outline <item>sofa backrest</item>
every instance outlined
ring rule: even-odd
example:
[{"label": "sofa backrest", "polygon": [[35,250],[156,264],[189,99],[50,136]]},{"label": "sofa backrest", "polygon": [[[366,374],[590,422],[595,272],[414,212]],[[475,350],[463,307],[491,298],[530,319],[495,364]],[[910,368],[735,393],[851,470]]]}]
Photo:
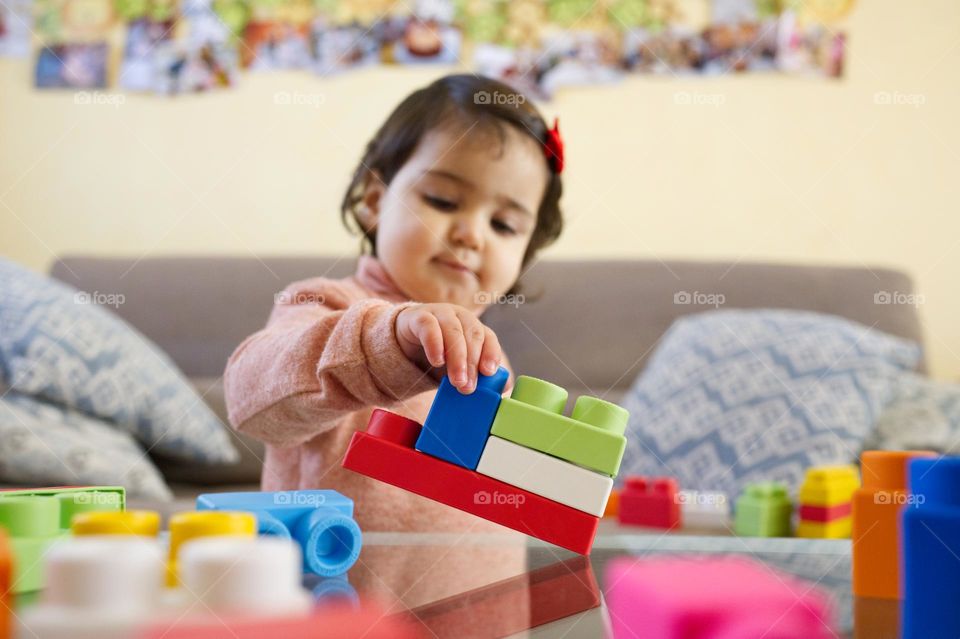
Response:
[{"label": "sofa backrest", "polygon": [[[535,264],[523,277],[523,298],[506,299],[489,310],[484,320],[495,329],[516,371],[550,380],[577,394],[585,392],[615,399],[631,384],[667,328],[678,316],[712,309],[717,302],[724,308],[792,308],[832,313],[922,343],[921,325],[915,307],[896,303],[898,295],[914,292],[910,276],[891,269],[836,266],[801,266],[755,263],[636,260],[545,261]],[[322,275],[338,278],[354,272],[354,257],[153,257],[141,259],[68,256],[55,262],[51,275],[84,291],[123,294],[117,313],[162,347],[189,377],[219,377],[231,352],[245,337],[264,326],[276,294],[292,281]]]}]

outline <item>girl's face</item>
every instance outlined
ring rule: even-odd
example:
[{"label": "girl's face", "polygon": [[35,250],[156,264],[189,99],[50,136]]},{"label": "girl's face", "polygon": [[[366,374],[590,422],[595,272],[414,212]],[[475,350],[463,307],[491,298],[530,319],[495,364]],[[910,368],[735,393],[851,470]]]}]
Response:
[{"label": "girl's face", "polygon": [[460,127],[445,127],[427,132],[411,156],[387,187],[376,177],[371,179],[362,199],[368,210],[360,217],[365,226],[376,225],[376,254],[393,280],[410,299],[421,302],[443,302],[461,305],[479,314],[518,280],[524,255],[537,222],[536,217],[549,177],[543,150],[534,139],[506,125],[502,145],[496,132]]}]

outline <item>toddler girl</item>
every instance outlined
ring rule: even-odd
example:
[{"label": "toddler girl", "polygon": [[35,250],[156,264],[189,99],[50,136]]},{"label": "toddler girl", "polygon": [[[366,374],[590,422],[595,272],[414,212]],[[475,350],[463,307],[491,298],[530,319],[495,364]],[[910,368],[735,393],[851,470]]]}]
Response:
[{"label": "toddler girl", "polygon": [[382,407],[423,423],[443,374],[463,393],[473,392],[479,374],[491,374],[507,363],[494,333],[478,320],[489,304],[514,289],[523,270],[540,249],[557,239],[562,223],[560,210],[562,151],[556,124],[550,131],[536,109],[520,94],[500,82],[470,75],[451,75],[412,93],[395,109],[368,144],[342,203],[342,220],[362,235],[364,247],[355,276],[340,280],[319,277],[291,284],[278,298],[266,327],[245,340],[230,357],[224,376],[229,420],[236,429],[267,443],[261,488],[266,491],[323,488],[335,489],[356,501],[356,519],[363,530],[490,531],[499,526],[344,469],[339,466],[353,432],[364,429],[373,408]]}]

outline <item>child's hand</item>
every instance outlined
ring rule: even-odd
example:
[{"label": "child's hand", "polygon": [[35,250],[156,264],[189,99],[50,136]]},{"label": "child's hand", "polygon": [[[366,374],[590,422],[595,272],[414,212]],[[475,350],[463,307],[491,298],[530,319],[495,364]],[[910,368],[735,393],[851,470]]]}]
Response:
[{"label": "child's hand", "polygon": [[395,330],[398,341],[405,355],[425,368],[429,366],[435,367],[434,376],[441,377],[443,373],[440,369],[444,366],[452,384],[462,393],[469,394],[476,388],[478,374],[491,375],[497,371],[502,354],[497,336],[466,308],[453,304],[436,303],[410,306],[397,315]]}]

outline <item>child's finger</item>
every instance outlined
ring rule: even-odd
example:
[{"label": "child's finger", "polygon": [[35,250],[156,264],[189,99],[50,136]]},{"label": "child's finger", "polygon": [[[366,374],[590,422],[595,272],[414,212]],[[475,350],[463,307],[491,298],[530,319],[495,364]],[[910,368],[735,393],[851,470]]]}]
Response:
[{"label": "child's finger", "polygon": [[502,356],[502,351],[497,337],[493,330],[488,327],[484,327],[485,335],[480,361],[480,372],[485,375],[493,375],[498,369]]},{"label": "child's finger", "polygon": [[426,357],[431,366],[439,367],[444,365],[444,339],[440,324],[436,317],[429,313],[421,313],[414,321],[414,332],[424,351]]},{"label": "child's finger", "polygon": [[446,363],[448,376],[452,384],[459,389],[463,389],[468,381],[466,362],[467,350],[463,328],[458,317],[452,311],[448,313],[437,314],[443,336]]},{"label": "child's finger", "polygon": [[468,382],[465,390],[470,393],[476,388],[480,358],[486,334],[484,327],[478,318],[469,311],[465,309],[458,313],[463,328],[467,350],[466,359]]}]

